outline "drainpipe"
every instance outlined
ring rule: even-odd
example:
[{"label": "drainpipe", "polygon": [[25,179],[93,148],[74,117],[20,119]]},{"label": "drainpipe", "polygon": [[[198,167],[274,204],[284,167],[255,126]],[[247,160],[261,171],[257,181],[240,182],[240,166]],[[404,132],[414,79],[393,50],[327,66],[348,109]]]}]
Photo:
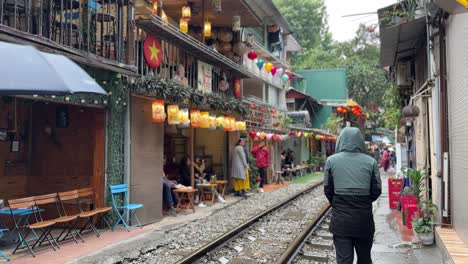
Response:
[{"label": "drainpipe", "polygon": [[440,101],[439,103],[440,107],[440,132],[441,152],[444,156],[444,161],[442,165],[443,187],[442,191],[443,215],[442,224],[451,225],[450,200],[450,186],[449,167],[448,156],[449,150],[448,127],[448,106],[447,85],[446,66],[447,68],[446,55],[446,20],[443,14],[439,23],[440,33]]}]

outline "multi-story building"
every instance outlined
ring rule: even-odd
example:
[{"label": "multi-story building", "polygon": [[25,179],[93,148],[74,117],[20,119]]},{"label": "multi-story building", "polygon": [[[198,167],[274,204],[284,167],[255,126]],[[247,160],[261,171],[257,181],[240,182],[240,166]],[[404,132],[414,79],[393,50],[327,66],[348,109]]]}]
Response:
[{"label": "multi-story building", "polygon": [[[465,69],[467,53],[466,23],[468,18],[466,1],[446,0],[420,1],[419,6],[401,11],[406,2],[398,3],[378,11],[379,15],[381,38],[381,65],[391,67],[392,77],[400,88],[400,93],[408,106],[403,110],[402,131],[406,136],[405,144],[408,150],[408,166],[428,170],[431,176],[428,186],[432,199],[439,209],[436,215],[437,221],[449,229],[439,230],[441,239],[445,244],[444,234],[450,233],[451,241],[461,240],[466,246],[468,242],[468,231],[467,213],[464,206],[467,198],[465,189],[468,184],[464,173],[467,167],[466,148],[468,141],[466,134],[464,103],[468,97]],[[453,254],[448,263],[463,261],[463,255]]]},{"label": "multi-story building", "polygon": [[[229,154],[241,132],[229,132],[219,129],[188,128],[169,124],[164,116],[157,116],[158,107],[164,111],[170,104],[182,110],[199,110],[218,116],[234,116],[239,120],[246,120],[254,130],[284,132],[278,128],[278,117],[286,111],[285,94],[288,80],[286,52],[298,49],[287,23],[271,1],[212,1],[134,0],[36,1],[8,0],[0,2],[0,40],[20,44],[33,45],[42,51],[65,55],[80,65],[107,90],[108,96],[76,94],[68,96],[49,95],[37,96],[3,96],[0,104],[3,126],[7,137],[0,144],[0,164],[6,164],[0,171],[0,193],[5,199],[68,190],[88,186],[95,187],[98,203],[105,203],[108,185],[123,182],[130,183],[131,199],[146,204],[139,216],[143,223],[153,222],[162,217],[161,179],[163,166],[168,177],[178,178],[178,164],[184,156],[201,157],[207,160],[211,172],[229,180]],[[18,152],[9,152],[10,145],[13,141],[21,143]],[[276,68],[277,74],[265,71],[268,63]],[[250,60],[248,53],[256,52],[257,60]],[[274,164],[279,164],[279,155],[274,155]],[[266,66],[257,67],[261,58]],[[255,114],[246,115],[247,107]],[[168,161],[163,165],[164,155]],[[193,185],[193,166],[191,172]]]}]

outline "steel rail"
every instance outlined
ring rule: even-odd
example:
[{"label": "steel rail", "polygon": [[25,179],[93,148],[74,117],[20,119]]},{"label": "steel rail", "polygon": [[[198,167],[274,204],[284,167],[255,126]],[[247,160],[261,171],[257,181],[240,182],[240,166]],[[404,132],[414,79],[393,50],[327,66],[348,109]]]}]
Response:
[{"label": "steel rail", "polygon": [[265,216],[271,213],[288,204],[295,199],[313,190],[324,183],[321,181],[304,190],[298,192],[294,195],[272,206],[248,220],[234,229],[224,234],[212,241],[206,244],[202,247],[193,252],[177,262],[177,264],[188,264],[195,263],[203,257],[208,253],[214,250],[228,241],[240,234],[259,220]]},{"label": "steel rail", "polygon": [[307,239],[312,233],[321,223],[324,219],[326,215],[330,212],[330,205],[323,207],[318,216],[314,221],[308,224],[308,225],[301,233],[288,247],[276,263],[279,264],[288,264],[292,262],[304,244]]}]

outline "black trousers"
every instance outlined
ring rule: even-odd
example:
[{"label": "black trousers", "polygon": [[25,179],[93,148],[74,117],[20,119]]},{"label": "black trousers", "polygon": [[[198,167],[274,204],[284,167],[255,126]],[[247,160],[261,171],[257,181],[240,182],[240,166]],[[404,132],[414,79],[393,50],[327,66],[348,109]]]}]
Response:
[{"label": "black trousers", "polygon": [[357,264],[372,264],[371,255],[371,250],[373,243],[373,236],[367,237],[349,237],[333,235],[333,239],[335,246],[336,252],[337,264],[353,264],[354,258],[354,252],[355,250],[358,257]]},{"label": "black trousers", "polygon": [[262,168],[258,168],[260,177],[261,179],[259,187],[262,188],[263,188],[266,178],[266,168],[264,167]]}]

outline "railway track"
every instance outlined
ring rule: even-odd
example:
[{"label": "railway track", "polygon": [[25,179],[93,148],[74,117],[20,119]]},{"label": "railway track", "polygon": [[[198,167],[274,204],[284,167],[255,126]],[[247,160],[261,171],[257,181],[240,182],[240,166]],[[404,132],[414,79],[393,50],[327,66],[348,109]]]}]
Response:
[{"label": "railway track", "polygon": [[298,257],[299,248],[303,241],[308,237],[315,226],[322,222],[323,216],[329,211],[329,205],[324,196],[321,189],[321,183],[317,183],[309,188],[298,193],[258,214],[236,228],[228,232],[198,249],[177,262],[178,264],[194,263],[293,263],[288,260]]},{"label": "railway track", "polygon": [[307,228],[305,228],[301,235],[293,242],[283,254],[277,263],[286,264],[306,264],[304,263],[313,264],[332,264],[336,263],[335,251],[333,243],[333,236],[328,231],[331,215],[331,209],[327,209],[317,221],[309,224]]}]

